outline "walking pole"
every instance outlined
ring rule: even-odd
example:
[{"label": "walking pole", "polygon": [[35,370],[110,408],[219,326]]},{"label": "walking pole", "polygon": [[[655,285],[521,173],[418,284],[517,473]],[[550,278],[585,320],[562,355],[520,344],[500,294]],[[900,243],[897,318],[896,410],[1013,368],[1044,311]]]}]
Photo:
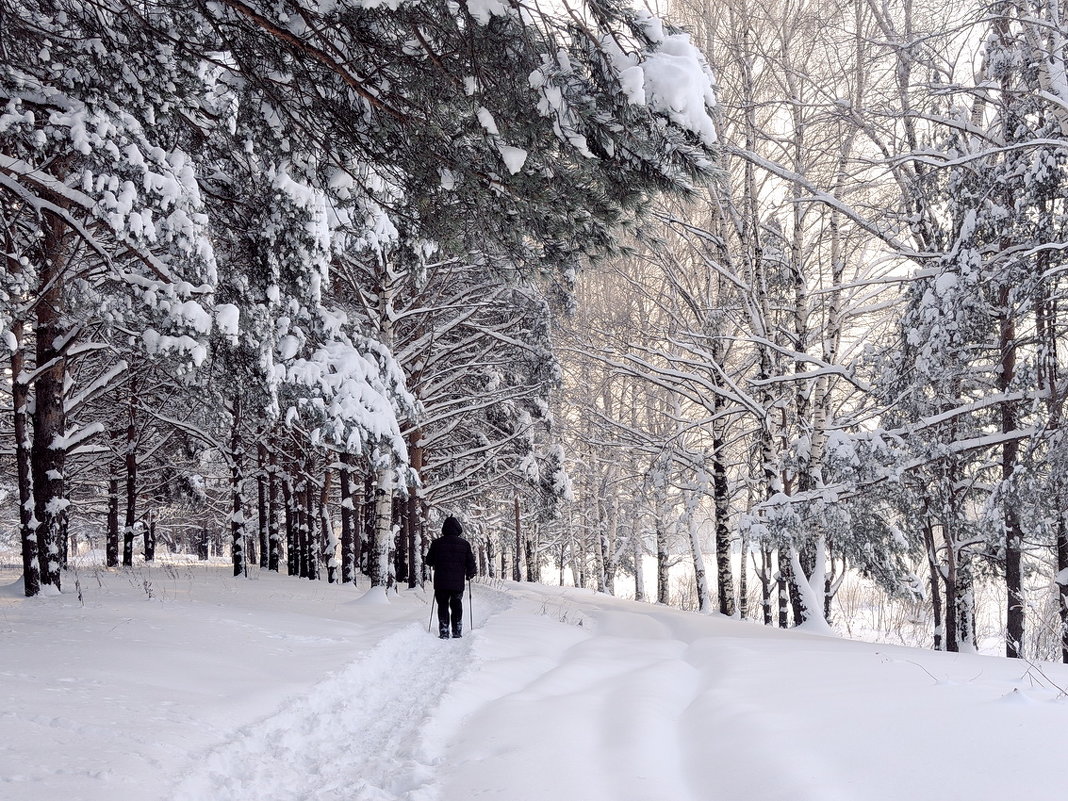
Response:
[{"label": "walking pole", "polygon": [[473,607],[472,600],[471,579],[468,579],[469,603],[468,602],[469,612],[469,629],[473,630]]},{"label": "walking pole", "polygon": [[431,633],[434,614],[434,610],[436,601],[436,594],[434,594],[432,589],[432,601],[430,615],[430,619],[428,622],[428,633]]}]

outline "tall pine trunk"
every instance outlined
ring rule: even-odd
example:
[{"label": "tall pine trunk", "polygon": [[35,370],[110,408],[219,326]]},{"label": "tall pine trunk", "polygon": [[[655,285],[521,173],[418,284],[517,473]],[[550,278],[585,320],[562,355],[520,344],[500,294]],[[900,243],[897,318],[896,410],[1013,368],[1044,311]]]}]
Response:
[{"label": "tall pine trunk", "polygon": [[512,580],[519,583],[522,579],[521,572],[521,555],[523,548],[522,544],[523,540],[521,524],[520,509],[520,500],[518,494],[514,498],[514,557],[512,567]]},{"label": "tall pine trunk", "polygon": [[244,541],[246,527],[245,522],[243,493],[244,471],[244,448],[241,433],[242,417],[239,397],[235,393],[232,410],[230,451],[231,459],[231,527],[233,576],[238,576],[245,572]]},{"label": "tall pine trunk", "polygon": [[108,505],[105,547],[105,564],[108,569],[119,565],[119,478],[114,463],[112,463],[108,483]]},{"label": "tall pine trunk", "polygon": [[269,553],[268,558],[268,569],[275,572],[280,570],[282,543],[279,527],[277,504],[278,482],[278,468],[276,451],[273,438],[269,442],[267,484],[268,530]]},{"label": "tall pine trunk", "polygon": [[282,477],[281,484],[284,508],[284,516],[286,531],[286,553],[287,575],[292,576],[297,574],[298,560],[297,537],[297,519],[295,491],[292,473],[287,471]]},{"label": "tall pine trunk", "polygon": [[125,447],[126,498],[125,517],[123,532],[123,566],[130,567],[133,563],[133,550],[136,516],[137,480],[137,437],[135,395],[136,389],[135,383],[129,387],[128,420]]},{"label": "tall pine trunk", "polygon": [[1066,525],[1065,515],[1061,513],[1058,517],[1056,540],[1057,568],[1056,584],[1058,595],[1058,601],[1061,635],[1062,661],[1068,665],[1068,525]]},{"label": "tall pine trunk", "polygon": [[256,475],[257,495],[257,513],[259,548],[259,568],[264,569],[269,569],[269,554],[270,542],[267,500],[267,451],[262,433],[257,448],[257,471]]},{"label": "tall pine trunk", "polygon": [[349,454],[342,454],[339,474],[340,482],[341,514],[342,533],[341,542],[341,575],[342,583],[355,583],[355,578],[359,551],[357,544],[355,528],[353,520],[354,514],[354,505],[350,458]]},{"label": "tall pine trunk", "polygon": [[[1005,537],[1006,625],[1006,657],[1019,659],[1022,655],[1024,628],[1024,604],[1022,578],[1022,545],[1023,533],[1011,486],[1019,450],[1019,439],[1011,438],[1002,445],[1001,490]],[[999,326],[999,338],[1001,357],[1001,369],[998,375],[998,387],[1000,392],[1007,394],[1015,376],[1016,354],[1016,334],[1008,286],[1002,286],[999,296],[1000,315]],[[1001,430],[1008,434],[1016,430],[1016,413],[1014,401],[1002,401],[1001,406]]]},{"label": "tall pine trunk", "polygon": [[25,352],[22,340],[25,326],[21,320],[12,325],[12,333],[16,343],[11,356],[13,416],[19,508],[19,527],[22,555],[24,592],[27,597],[36,596],[40,591],[41,580],[37,528],[37,522],[35,518],[31,472],[31,440],[28,422],[29,387],[25,379]]},{"label": "tall pine trunk", "polygon": [[146,563],[150,563],[154,562],[156,543],[156,514],[154,511],[149,514],[147,527],[145,531],[144,540],[144,558]]},{"label": "tall pine trunk", "polygon": [[[413,482],[408,486],[407,506],[405,518],[407,532],[408,560],[408,586],[412,588],[423,585],[423,551],[422,547],[423,531],[422,505],[418,486]],[[416,476],[421,475],[423,468],[423,450],[419,443],[421,431],[417,429],[409,435],[409,457],[410,465]]]},{"label": "tall pine trunk", "polygon": [[319,508],[319,517],[321,533],[321,561],[326,570],[328,583],[336,583],[338,578],[337,542],[329,512],[329,499],[332,482],[332,473],[328,466],[324,470],[323,483],[320,491]]}]

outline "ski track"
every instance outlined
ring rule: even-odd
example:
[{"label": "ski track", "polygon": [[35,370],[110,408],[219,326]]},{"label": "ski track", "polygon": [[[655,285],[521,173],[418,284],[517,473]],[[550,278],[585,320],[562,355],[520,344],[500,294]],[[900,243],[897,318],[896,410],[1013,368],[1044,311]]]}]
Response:
[{"label": "ski track", "polygon": [[[237,730],[227,742],[198,757],[171,797],[172,801],[337,801],[435,801],[438,797],[434,774],[437,746],[425,737],[427,725],[452,683],[471,666],[471,652],[478,630],[459,640],[441,641],[419,623],[411,623],[376,643],[367,653],[266,718]],[[502,593],[480,592],[476,606],[481,623],[507,603]]]},{"label": "ski track", "polygon": [[[678,631],[650,615],[610,610],[587,610],[587,620],[572,623],[564,612],[544,604],[540,615],[522,607],[523,599],[481,586],[474,606],[480,622],[462,641],[441,642],[418,622],[386,636],[361,657],[264,720],[245,727],[200,758],[171,801],[455,801],[464,797],[507,798],[521,788],[545,798],[582,798],[588,801],[649,801],[655,797],[685,801],[732,801],[747,797],[770,801],[850,801],[835,765],[804,739],[805,723],[734,696],[738,677],[760,665],[764,656],[736,643],[694,634],[692,621]],[[748,760],[755,747],[765,755],[767,769],[759,775],[739,775],[734,766]],[[552,740],[530,738],[547,720],[557,721]],[[467,731],[492,732],[491,737],[468,737]]]}]

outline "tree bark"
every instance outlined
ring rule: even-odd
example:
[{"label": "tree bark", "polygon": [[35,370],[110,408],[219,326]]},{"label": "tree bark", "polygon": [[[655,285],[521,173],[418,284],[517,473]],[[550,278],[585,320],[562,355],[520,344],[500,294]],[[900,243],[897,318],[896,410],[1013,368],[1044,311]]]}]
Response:
[{"label": "tree bark", "polygon": [[662,514],[658,514],[655,523],[655,533],[657,553],[657,604],[670,605],[669,566],[669,556],[667,542],[667,533]]},{"label": "tree bark", "polygon": [[634,568],[635,590],[635,600],[643,603],[646,599],[646,591],[643,570],[642,548],[639,539],[639,534],[637,530],[632,530],[632,553]]},{"label": "tree bark", "polygon": [[696,588],[698,603],[698,610],[703,613],[710,611],[711,601],[699,532],[699,527],[695,512],[697,503],[696,491],[692,491],[687,499],[686,505],[688,534],[691,548],[691,554],[694,566]]},{"label": "tree bark", "polygon": [[381,586],[386,588],[390,587],[389,549],[392,538],[392,501],[394,474],[393,468],[379,468],[374,489],[375,504],[374,508],[375,522],[374,526],[375,548],[371,562],[371,586],[376,587]]},{"label": "tree bark", "polygon": [[280,569],[281,551],[281,538],[279,528],[277,504],[278,480],[278,474],[277,457],[273,437],[270,442],[268,454],[267,483],[268,531],[269,552],[267,568],[277,573]]},{"label": "tree bark", "polygon": [[358,550],[356,543],[353,521],[354,508],[351,479],[350,458],[349,454],[342,454],[341,458],[340,479],[341,514],[342,533],[341,544],[342,558],[341,562],[342,572],[342,583],[355,583],[356,565]]},{"label": "tree bark", "polygon": [[67,367],[66,350],[71,336],[65,316],[64,287],[70,242],[65,223],[51,212],[45,212],[42,225],[42,256],[39,267],[39,295],[36,307],[36,377],[34,384],[33,438],[31,449],[31,470],[37,527],[38,558],[42,583],[61,588],[61,538],[64,534],[69,502],[66,497],[65,474],[66,449],[62,441],[66,426],[64,395]]},{"label": "tree bark", "polygon": [[112,465],[109,480],[107,526],[105,548],[105,564],[108,569],[119,565],[119,479],[114,465]]},{"label": "tree bark", "polygon": [[514,546],[514,558],[512,566],[512,575],[513,581],[518,582],[522,581],[520,564],[522,549],[522,535],[520,511],[520,502],[518,494],[514,498],[514,533],[515,537]]},{"label": "tree bark", "polygon": [[143,555],[146,563],[150,563],[154,562],[155,551],[156,547],[156,513],[152,511],[149,515],[148,522],[144,537],[144,551]]},{"label": "tree bark", "polygon": [[11,326],[16,345],[11,354],[13,416],[19,508],[19,526],[23,565],[24,594],[28,597],[39,595],[41,583],[41,568],[38,550],[37,522],[34,516],[34,505],[31,472],[31,442],[28,421],[29,387],[25,380],[25,351],[23,346],[24,322],[18,321]]},{"label": "tree bark", "polygon": [[233,402],[230,449],[231,454],[231,528],[233,575],[238,576],[245,572],[244,545],[245,525],[243,495],[244,467],[244,455],[241,434],[242,416],[239,396],[235,394]]},{"label": "tree bark", "polygon": [[[731,563],[731,540],[729,522],[730,489],[723,457],[725,443],[721,433],[713,439],[713,496],[716,526],[715,535],[717,575],[717,588],[719,611],[722,615],[732,616],[735,612],[735,594]],[[717,395],[716,407],[722,403]]]},{"label": "tree bark", "polygon": [[957,550],[950,531],[943,523],[942,530],[945,539],[946,555],[946,569],[944,577],[945,589],[945,649],[949,652],[959,652],[959,644],[958,640],[959,632],[958,589]]},{"label": "tree bark", "polygon": [[930,574],[929,581],[934,628],[933,639],[933,649],[938,650],[943,650],[944,642],[944,626],[942,614],[941,585],[942,574],[937,555],[937,550],[934,538],[933,526],[929,518],[925,515],[923,529]]},{"label": "tree bark", "polygon": [[259,568],[264,569],[269,569],[269,553],[270,543],[267,500],[267,450],[263,440],[264,435],[261,431],[260,440],[257,445],[257,472],[256,476],[257,492],[257,507],[259,550]]},{"label": "tree bark", "polygon": [[[1005,531],[1006,629],[1006,656],[1010,658],[1022,658],[1024,628],[1024,604],[1022,578],[1022,545],[1023,533],[1014,499],[1015,493],[1010,489],[1019,450],[1019,439],[1013,438],[1006,441],[1002,447],[1001,471],[1003,516]],[[1001,369],[998,375],[998,389],[1003,393],[1008,393],[1015,376],[1016,352],[1015,323],[1009,297],[1009,286],[1002,286],[999,295],[999,340],[1001,356]],[[1003,434],[1016,430],[1016,411],[1013,401],[1003,401],[1001,405],[1001,426]]]},{"label": "tree bark", "polygon": [[[422,585],[423,578],[422,523],[422,506],[418,487],[414,482],[408,486],[406,517],[408,556],[408,586],[412,588]],[[409,462],[414,474],[421,477],[424,465],[423,450],[420,444],[422,433],[419,428],[410,434],[408,440]]]},{"label": "tree bark", "polygon": [[321,530],[322,562],[326,567],[328,583],[336,583],[338,578],[337,543],[329,513],[329,498],[332,481],[332,473],[330,469],[325,468],[322,487],[320,492],[319,517]]},{"label": "tree bark", "polygon": [[133,554],[134,532],[136,519],[137,477],[137,438],[135,398],[136,386],[131,384],[130,391],[125,449],[126,497],[125,519],[123,533],[123,566],[130,567],[133,563]]},{"label": "tree bark", "polygon": [[1058,516],[1058,522],[1056,538],[1057,565],[1058,571],[1056,578],[1059,604],[1059,616],[1061,627],[1061,637],[1062,661],[1068,665],[1068,527],[1063,513]]},{"label": "tree bark", "polygon": [[283,498],[286,533],[286,551],[287,575],[292,576],[297,574],[298,562],[297,535],[297,517],[295,505],[295,495],[291,473],[283,473],[281,484]]},{"label": "tree bark", "polygon": [[301,576],[310,580],[316,580],[319,574],[318,517],[316,510],[316,497],[314,483],[311,477],[311,472],[310,468],[305,480],[304,489],[304,527],[303,525],[305,571]]}]

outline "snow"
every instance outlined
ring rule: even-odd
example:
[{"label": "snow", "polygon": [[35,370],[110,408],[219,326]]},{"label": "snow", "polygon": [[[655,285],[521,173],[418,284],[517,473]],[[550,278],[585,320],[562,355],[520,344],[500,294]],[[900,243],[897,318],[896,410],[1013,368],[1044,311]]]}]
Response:
[{"label": "snow", "polygon": [[507,145],[499,144],[498,149],[505,164],[507,169],[511,174],[515,174],[521,171],[526,161],[528,154],[525,150]]},{"label": "snow", "polygon": [[487,133],[491,136],[495,136],[499,135],[499,130],[491,112],[483,106],[480,106],[476,112],[476,116],[480,124]]},{"label": "snow", "polygon": [[[878,801],[1052,797],[1062,788],[1063,727],[1068,668],[983,657],[860,643],[616,599],[589,591],[507,583],[474,586],[473,627],[462,640],[443,642],[427,632],[429,600],[421,589],[393,594],[257,572],[234,580],[225,564],[175,563],[113,571],[83,565],[66,578],[63,593],[25,600],[17,583],[0,589],[0,797],[29,801],[193,801],[326,801],[456,801],[463,799],[626,801],[724,799],[811,801]],[[16,581],[15,571],[0,572],[0,585]]]},{"label": "snow", "polygon": [[467,0],[467,9],[475,20],[482,25],[488,25],[493,15],[502,16],[508,16],[510,13],[508,5],[500,0]]},{"label": "snow", "polygon": [[232,342],[236,343],[236,339],[239,332],[240,309],[235,304],[222,303],[215,306],[215,318],[221,333],[228,337]]}]

